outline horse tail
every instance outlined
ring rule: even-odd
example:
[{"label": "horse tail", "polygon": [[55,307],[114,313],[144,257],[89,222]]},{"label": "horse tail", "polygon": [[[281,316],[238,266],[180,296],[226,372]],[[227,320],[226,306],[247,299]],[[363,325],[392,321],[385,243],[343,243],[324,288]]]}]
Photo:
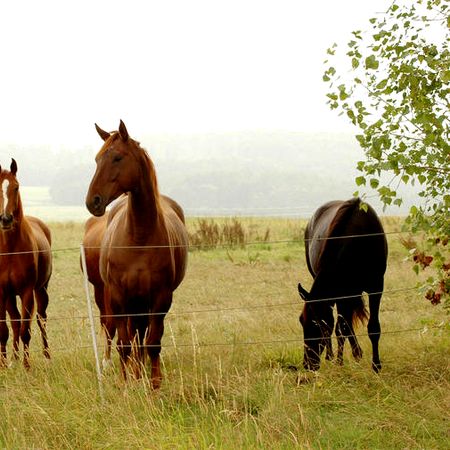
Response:
[{"label": "horse tail", "polygon": [[367,321],[369,317],[369,314],[364,302],[362,296],[358,296],[360,297],[354,299],[354,306],[352,316],[352,323],[354,327],[357,327],[359,324],[364,325]]}]

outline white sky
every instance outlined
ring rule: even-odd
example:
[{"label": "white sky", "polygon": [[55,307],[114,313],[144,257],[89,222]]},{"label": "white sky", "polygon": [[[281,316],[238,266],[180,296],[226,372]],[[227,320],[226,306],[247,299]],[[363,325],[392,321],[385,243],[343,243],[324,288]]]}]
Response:
[{"label": "white sky", "polygon": [[164,132],[200,132],[234,130],[277,129],[300,131],[349,130],[348,121],[327,109],[325,95],[328,86],[322,81],[326,48],[334,42],[346,44],[353,29],[368,29],[368,19],[387,8],[392,0],[295,0],[227,0],[87,1],[16,0],[0,3],[0,44],[1,54],[0,87],[0,142],[79,145],[99,145],[93,122],[108,130],[116,129],[120,118],[124,120],[132,136],[138,138],[144,134]]}]

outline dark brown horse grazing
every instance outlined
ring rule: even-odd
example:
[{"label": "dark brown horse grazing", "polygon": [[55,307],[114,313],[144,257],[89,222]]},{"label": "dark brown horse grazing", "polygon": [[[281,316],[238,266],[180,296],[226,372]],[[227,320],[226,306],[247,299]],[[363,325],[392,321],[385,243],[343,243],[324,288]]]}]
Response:
[{"label": "dark brown horse grazing", "polygon": [[[42,221],[34,217],[24,215],[19,190],[19,184],[16,177],[17,165],[13,158],[9,171],[0,169],[0,184],[2,192],[0,203],[0,333],[0,365],[6,366],[6,346],[9,335],[6,319],[6,311],[9,313],[13,332],[13,346],[14,356],[18,358],[19,344],[19,334],[24,346],[24,366],[29,368],[29,345],[31,337],[31,320],[34,309],[34,298],[37,304],[37,318],[42,338],[45,357],[50,358],[46,329],[46,311],[49,299],[47,289],[52,270],[51,238],[49,229]],[[16,295],[21,297],[22,311],[20,315],[16,301]]]},{"label": "dark brown horse grazing", "polygon": [[[151,361],[151,375],[153,387],[158,388],[161,382],[160,355],[165,316],[171,306],[173,293],[182,281],[186,270],[188,240],[182,209],[176,202],[159,194],[154,165],[145,150],[134,140],[129,137],[126,127],[121,120],[118,131],[109,133],[96,126],[97,131],[105,142],[96,157],[97,168],[90,185],[86,199],[86,207],[95,217],[104,216],[107,205],[125,193],[110,210],[104,230],[102,224],[92,222],[87,228],[87,233],[96,225],[103,235],[98,256],[99,289],[103,288],[103,302],[106,315],[115,315],[110,335],[116,327],[118,335],[118,348],[121,359],[122,372],[126,377],[126,365],[133,362],[134,374],[139,377],[145,358],[144,346],[148,349]],[[88,272],[94,273],[97,269],[88,268]],[[98,257],[93,255],[92,261]]]},{"label": "dark brown horse grazing", "polygon": [[379,319],[379,309],[384,283],[388,252],[386,237],[378,217],[372,208],[357,198],[346,201],[336,201],[328,202],[317,210],[309,222],[305,231],[305,246],[307,266],[314,280],[309,294],[299,283],[298,289],[305,303],[300,319],[304,334],[304,368],[318,370],[320,366],[320,356],[326,346],[327,356],[330,360],[332,356],[331,337],[334,325],[333,308],[336,303],[338,314],[335,331],[338,343],[338,362],[342,364],[345,339],[349,339],[354,357],[358,360],[362,357],[362,351],[354,332],[354,325],[358,320],[362,322],[368,318],[362,297],[363,292],[368,293],[370,314],[368,324],[368,331],[372,346],[372,367],[377,373],[381,368],[378,346],[381,331]]}]

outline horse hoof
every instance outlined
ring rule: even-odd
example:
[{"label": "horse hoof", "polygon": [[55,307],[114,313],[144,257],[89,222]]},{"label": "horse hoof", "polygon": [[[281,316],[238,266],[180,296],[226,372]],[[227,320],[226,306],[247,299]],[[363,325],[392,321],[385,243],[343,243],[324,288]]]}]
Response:
[{"label": "horse hoof", "polygon": [[359,362],[362,359],[363,353],[361,349],[358,349],[354,351],[353,354],[354,359]]},{"label": "horse hoof", "polygon": [[372,368],[375,373],[379,373],[380,372],[382,367],[380,362],[376,363],[372,362]]},{"label": "horse hoof", "polygon": [[156,378],[152,378],[152,386],[154,390],[159,390],[161,386],[162,380],[162,378],[158,377]]},{"label": "horse hoof", "polygon": [[114,365],[113,364],[112,359],[103,358],[102,363],[102,372],[106,372],[113,368]]}]

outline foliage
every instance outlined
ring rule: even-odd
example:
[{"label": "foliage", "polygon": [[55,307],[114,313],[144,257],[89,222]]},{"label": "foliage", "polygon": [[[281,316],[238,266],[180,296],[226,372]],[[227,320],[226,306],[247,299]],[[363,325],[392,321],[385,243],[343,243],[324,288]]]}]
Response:
[{"label": "foliage", "polygon": [[[336,109],[347,116],[361,131],[356,137],[367,158],[357,164],[362,174],[355,179],[358,186],[367,185],[376,190],[384,205],[402,205],[402,200],[396,190],[400,184],[418,184],[425,204],[412,207],[407,222],[409,229],[425,236],[422,243],[413,246],[411,254],[416,272],[431,265],[437,269],[438,277],[429,277],[426,297],[435,304],[446,298],[446,306],[450,308],[450,268],[448,238],[450,234],[450,148],[449,144],[450,78],[450,55],[449,46],[450,10],[448,0],[421,0],[407,1],[395,0],[385,14],[370,20],[372,27],[371,32],[354,31],[352,40],[347,44],[346,62],[351,64],[350,74],[330,65],[325,72],[323,80],[329,84],[328,102],[332,110]],[[332,61],[337,62],[337,47],[335,43],[328,51]],[[386,182],[385,176],[388,172],[392,177]]]}]

